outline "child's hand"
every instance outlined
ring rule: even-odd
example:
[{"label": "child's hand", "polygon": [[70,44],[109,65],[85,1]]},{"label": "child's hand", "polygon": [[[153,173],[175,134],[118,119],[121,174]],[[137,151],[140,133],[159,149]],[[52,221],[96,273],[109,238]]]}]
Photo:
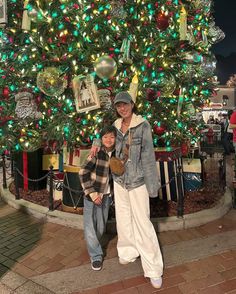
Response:
[{"label": "child's hand", "polygon": [[102,203],[102,199],[101,195],[98,194],[98,197],[92,201],[97,205],[101,205]]}]

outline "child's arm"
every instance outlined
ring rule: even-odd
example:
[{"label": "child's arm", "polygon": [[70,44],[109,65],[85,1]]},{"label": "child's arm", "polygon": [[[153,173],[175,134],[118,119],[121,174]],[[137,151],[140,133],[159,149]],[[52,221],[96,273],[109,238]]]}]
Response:
[{"label": "child's arm", "polygon": [[93,198],[98,198],[93,194],[97,193],[94,188],[94,181],[92,180],[91,173],[94,171],[96,163],[96,157],[89,157],[86,161],[82,167],[79,172],[79,176],[82,188],[83,188],[85,195],[89,195],[93,201]]}]

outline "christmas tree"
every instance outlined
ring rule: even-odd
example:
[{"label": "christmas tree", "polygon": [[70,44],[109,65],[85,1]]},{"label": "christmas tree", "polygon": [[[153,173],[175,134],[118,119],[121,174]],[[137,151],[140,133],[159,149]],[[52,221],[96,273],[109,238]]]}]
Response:
[{"label": "christmas tree", "polygon": [[146,117],[153,127],[154,146],[177,146],[186,141],[197,142],[200,135],[201,123],[197,118],[197,114],[214,91],[215,85],[214,72],[216,60],[210,50],[212,45],[224,37],[223,32],[216,26],[212,15],[213,5],[211,0],[155,0],[137,0],[133,1],[117,0],[106,1],[58,0],[9,0],[2,3],[7,6],[7,19],[0,32],[1,91],[0,112],[0,145],[2,149],[31,151],[41,147],[43,142],[52,142],[59,150],[66,141],[69,146],[90,146],[94,137],[99,136],[99,130],[104,124],[113,122],[115,115],[112,106],[112,100],[117,92],[128,89],[137,105],[139,113]]}]

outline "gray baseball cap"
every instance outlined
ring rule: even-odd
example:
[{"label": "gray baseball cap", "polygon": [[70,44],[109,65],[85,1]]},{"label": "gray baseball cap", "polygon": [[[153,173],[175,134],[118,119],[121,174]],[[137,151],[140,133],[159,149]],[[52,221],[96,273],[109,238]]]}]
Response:
[{"label": "gray baseball cap", "polygon": [[124,91],[121,92],[120,92],[115,96],[114,100],[114,104],[118,103],[119,102],[127,103],[127,104],[132,102],[132,98],[130,94],[128,92]]}]

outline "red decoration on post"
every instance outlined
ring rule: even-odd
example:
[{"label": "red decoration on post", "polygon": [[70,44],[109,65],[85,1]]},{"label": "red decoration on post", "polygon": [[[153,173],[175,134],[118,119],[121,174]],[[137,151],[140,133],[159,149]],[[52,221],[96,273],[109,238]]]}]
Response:
[{"label": "red decoration on post", "polygon": [[158,29],[162,30],[162,31],[167,29],[169,25],[169,16],[164,14],[163,12],[159,12],[156,17],[156,20]]},{"label": "red decoration on post", "polygon": [[28,188],[28,156],[27,152],[23,152],[23,177],[24,175],[23,182],[23,186],[24,190],[26,190],[27,192]]}]

